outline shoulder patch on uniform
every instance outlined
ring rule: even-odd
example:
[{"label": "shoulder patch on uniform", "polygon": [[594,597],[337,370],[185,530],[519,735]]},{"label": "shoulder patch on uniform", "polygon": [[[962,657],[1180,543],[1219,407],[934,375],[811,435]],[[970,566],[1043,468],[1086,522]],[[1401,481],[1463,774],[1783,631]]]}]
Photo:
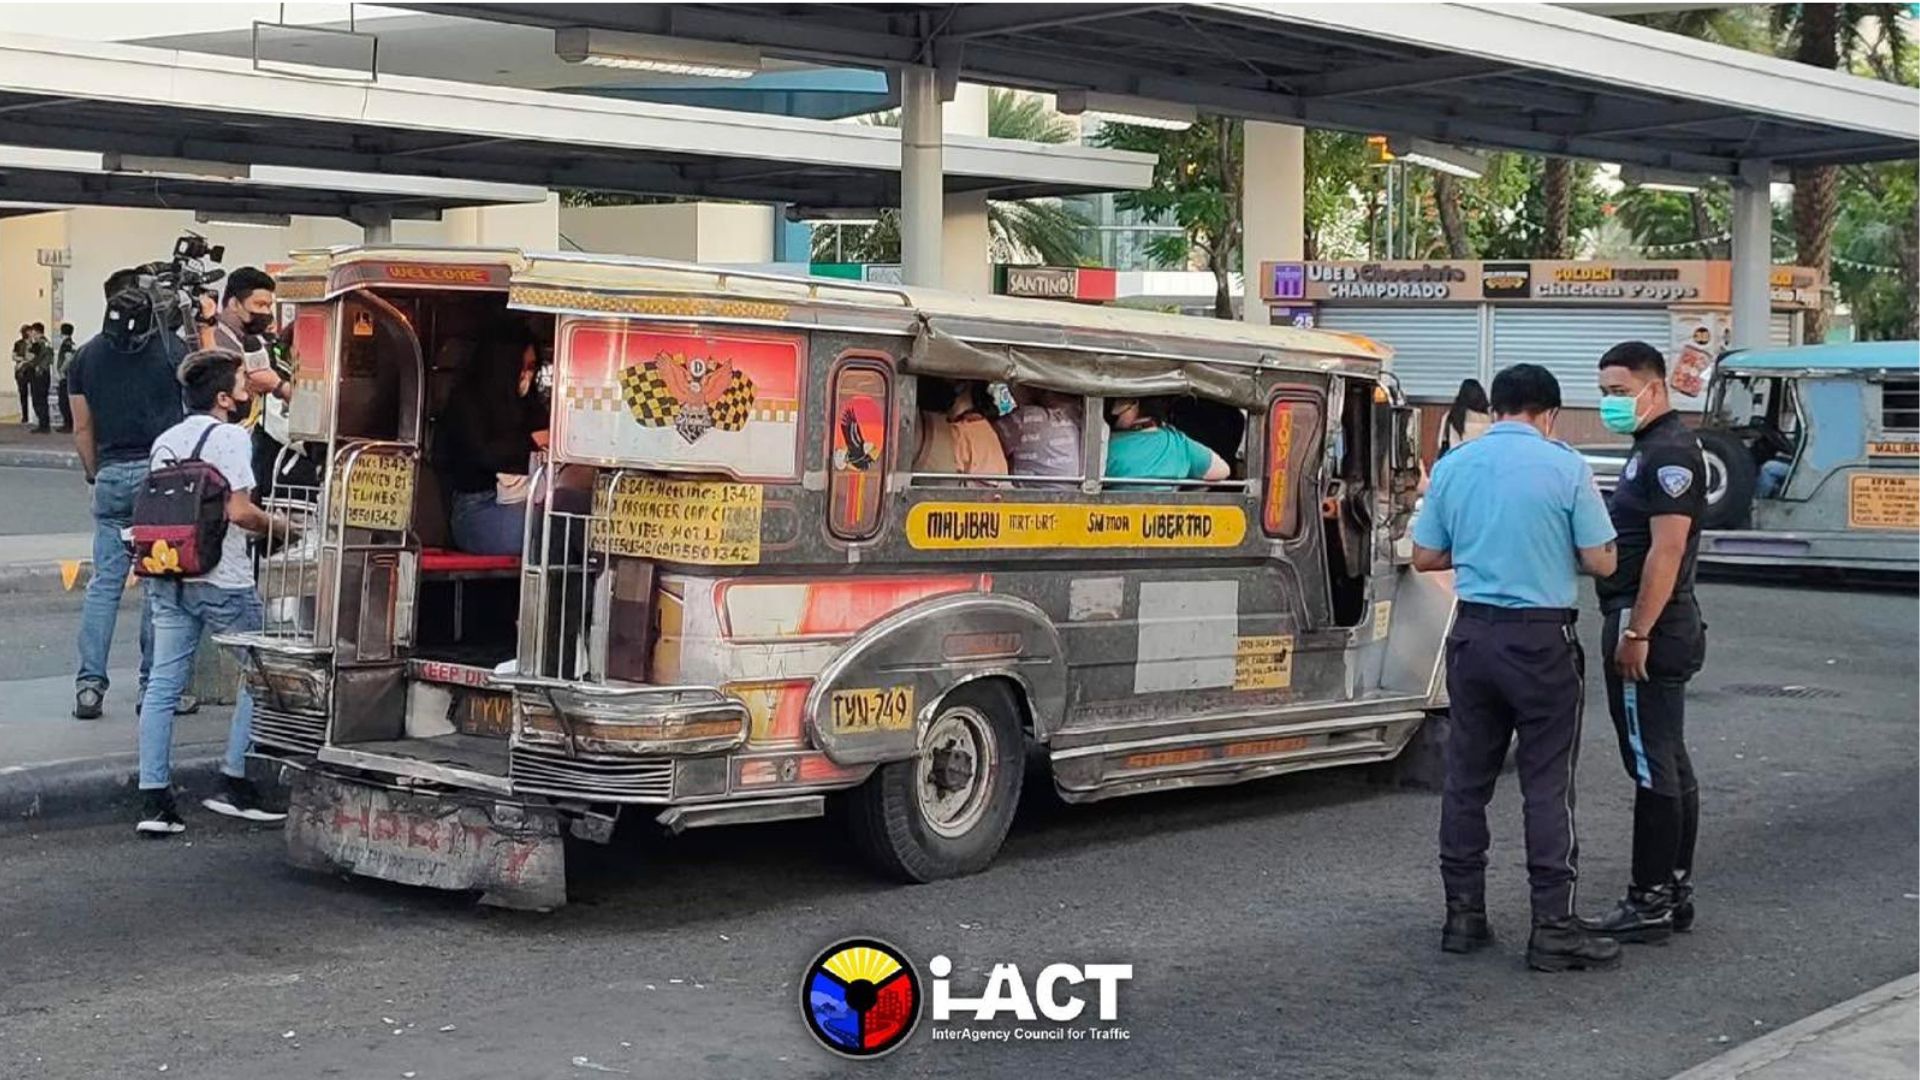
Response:
[{"label": "shoulder patch on uniform", "polygon": [[1671,497],[1677,498],[1686,492],[1693,484],[1694,474],[1692,470],[1684,466],[1670,465],[1660,467],[1656,472],[1656,477],[1662,489]]},{"label": "shoulder patch on uniform", "polygon": [[1633,481],[1638,475],[1641,463],[1641,456],[1636,453],[1628,460],[1622,472],[1622,480]]}]

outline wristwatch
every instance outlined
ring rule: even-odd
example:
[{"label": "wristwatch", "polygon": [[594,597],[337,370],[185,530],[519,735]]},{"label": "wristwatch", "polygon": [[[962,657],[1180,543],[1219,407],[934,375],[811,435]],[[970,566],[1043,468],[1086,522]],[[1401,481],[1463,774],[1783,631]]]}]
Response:
[{"label": "wristwatch", "polygon": [[1649,640],[1647,635],[1635,630],[1630,627],[1622,628],[1621,635],[1625,640],[1641,642],[1645,642]]}]

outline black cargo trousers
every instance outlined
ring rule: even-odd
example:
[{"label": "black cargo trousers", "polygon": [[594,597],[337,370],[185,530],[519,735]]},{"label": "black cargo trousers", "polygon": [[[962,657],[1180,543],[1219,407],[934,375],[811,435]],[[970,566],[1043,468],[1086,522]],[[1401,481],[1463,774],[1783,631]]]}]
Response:
[{"label": "black cargo trousers", "polygon": [[1443,881],[1449,903],[1483,908],[1489,837],[1486,810],[1510,745],[1517,734],[1516,764],[1523,798],[1527,859],[1534,920],[1539,923],[1573,915],[1578,860],[1574,786],[1584,702],[1584,657],[1575,632],[1573,609],[1508,609],[1463,602],[1447,645],[1450,726],[1445,752],[1445,779],[1439,840]]},{"label": "black cargo trousers", "polygon": [[1684,739],[1685,692],[1688,682],[1703,667],[1706,650],[1706,626],[1692,592],[1675,593],[1650,632],[1646,681],[1626,681],[1612,662],[1622,628],[1631,622],[1631,608],[1616,608],[1604,614],[1601,643],[1606,655],[1605,678],[1608,702],[1624,767],[1636,786],[1631,878],[1635,887],[1651,888],[1691,876],[1699,816],[1698,787]]}]

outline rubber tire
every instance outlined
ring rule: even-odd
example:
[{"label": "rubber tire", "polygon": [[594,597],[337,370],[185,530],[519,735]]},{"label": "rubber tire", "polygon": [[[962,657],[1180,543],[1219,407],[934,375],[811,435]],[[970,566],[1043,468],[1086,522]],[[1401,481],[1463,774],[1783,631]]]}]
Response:
[{"label": "rubber tire", "polygon": [[982,680],[960,686],[945,696],[934,719],[954,706],[970,706],[991,722],[999,756],[986,810],[971,831],[958,838],[943,837],[927,829],[914,794],[917,758],[882,765],[863,785],[848,794],[846,811],[853,842],[866,860],[883,875],[912,884],[973,874],[988,867],[1004,842],[1019,802],[1025,771],[1024,735],[1018,701],[1004,681]]},{"label": "rubber tire", "polygon": [[[1705,456],[1716,460],[1726,478],[1726,492],[1718,502],[1705,504],[1701,518],[1701,528],[1706,529],[1734,529],[1744,527],[1749,521],[1757,484],[1758,469],[1751,450],[1742,439],[1729,433],[1715,430],[1699,430],[1697,436]],[[1704,485],[1708,478],[1702,477],[1701,481]]]}]

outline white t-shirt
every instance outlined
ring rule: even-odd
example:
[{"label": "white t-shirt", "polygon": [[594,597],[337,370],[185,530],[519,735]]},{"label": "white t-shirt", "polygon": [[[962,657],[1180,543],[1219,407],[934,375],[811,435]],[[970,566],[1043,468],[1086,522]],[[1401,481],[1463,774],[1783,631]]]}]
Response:
[{"label": "white t-shirt", "polygon": [[[156,439],[149,459],[150,467],[159,468],[172,463],[189,461],[202,434],[210,425],[217,425],[200,451],[199,458],[217,468],[233,491],[246,491],[256,486],[251,462],[252,448],[249,433],[239,425],[218,422],[206,414],[195,414],[171,427]],[[248,532],[230,521],[224,538],[221,555],[210,574],[185,580],[206,583],[219,588],[252,590],[256,582],[247,548]]]}]

